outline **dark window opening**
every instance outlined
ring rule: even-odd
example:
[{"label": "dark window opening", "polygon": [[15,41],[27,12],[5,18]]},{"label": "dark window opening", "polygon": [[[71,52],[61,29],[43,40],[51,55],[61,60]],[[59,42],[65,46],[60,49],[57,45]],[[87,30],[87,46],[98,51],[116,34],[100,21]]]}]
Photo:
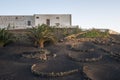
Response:
[{"label": "dark window opening", "polygon": [[31,26],[31,21],[28,21],[28,26]]},{"label": "dark window opening", "polygon": [[18,19],[18,17],[14,18],[17,19]]},{"label": "dark window opening", "polygon": [[36,17],[36,19],[39,19],[39,17]]},{"label": "dark window opening", "polygon": [[56,17],[56,19],[59,19],[59,17]]},{"label": "dark window opening", "polygon": [[50,25],[50,19],[46,19],[46,23],[49,27]]}]

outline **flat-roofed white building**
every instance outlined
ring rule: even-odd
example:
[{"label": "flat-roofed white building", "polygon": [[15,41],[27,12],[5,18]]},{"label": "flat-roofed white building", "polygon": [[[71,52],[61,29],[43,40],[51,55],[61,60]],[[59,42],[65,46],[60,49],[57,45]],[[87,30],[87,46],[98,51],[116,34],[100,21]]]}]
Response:
[{"label": "flat-roofed white building", "polygon": [[32,15],[1,15],[0,18],[0,28],[7,28],[9,25],[10,29],[24,29],[34,27],[38,25],[38,24],[42,25],[40,24],[46,24],[50,26],[56,26],[63,27],[72,26],[71,22],[72,24],[71,18],[71,14],[36,14]]}]

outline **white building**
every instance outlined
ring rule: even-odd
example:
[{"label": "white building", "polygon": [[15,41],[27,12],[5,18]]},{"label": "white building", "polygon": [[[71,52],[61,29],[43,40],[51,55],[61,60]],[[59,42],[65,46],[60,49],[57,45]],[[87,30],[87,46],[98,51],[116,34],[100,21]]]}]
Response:
[{"label": "white building", "polygon": [[8,26],[12,29],[24,29],[37,26],[38,24],[42,25],[40,24],[46,24],[50,26],[53,26],[66,27],[66,26],[69,27],[72,25],[71,22],[71,14],[36,14],[32,15],[15,15],[9,16],[11,15],[7,16],[9,15],[1,15],[0,18],[0,28],[7,28]]}]

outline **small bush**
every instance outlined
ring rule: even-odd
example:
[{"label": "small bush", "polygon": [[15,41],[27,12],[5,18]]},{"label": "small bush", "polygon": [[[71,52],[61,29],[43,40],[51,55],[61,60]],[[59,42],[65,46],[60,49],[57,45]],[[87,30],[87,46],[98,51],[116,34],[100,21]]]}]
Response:
[{"label": "small bush", "polygon": [[5,30],[5,28],[1,29],[0,30],[0,46],[2,46],[2,47],[6,45],[11,42],[12,42],[12,34],[7,31],[9,30]]},{"label": "small bush", "polygon": [[29,35],[30,39],[34,41],[35,46],[39,46],[40,48],[44,48],[44,46],[45,42],[49,41],[53,43],[57,42],[56,41],[55,35],[54,35],[52,31],[54,30],[49,26],[44,24],[40,25],[37,25],[39,26],[33,27],[34,28],[28,30],[29,32],[28,37]]},{"label": "small bush", "polygon": [[102,32],[99,30],[93,29],[91,30],[86,33],[81,35],[81,37],[94,38],[103,37],[101,38],[105,37],[108,37],[109,35],[109,33],[107,31],[103,32]]}]

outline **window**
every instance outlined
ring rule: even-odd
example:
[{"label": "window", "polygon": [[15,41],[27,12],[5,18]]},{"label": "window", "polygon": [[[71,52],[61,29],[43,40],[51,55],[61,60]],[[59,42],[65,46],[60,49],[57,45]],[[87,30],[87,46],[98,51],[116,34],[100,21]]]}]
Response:
[{"label": "window", "polygon": [[59,17],[56,17],[56,19],[59,19]]},{"label": "window", "polygon": [[28,21],[27,25],[30,26],[31,26],[31,21]]},{"label": "window", "polygon": [[56,26],[59,26],[60,24],[61,23],[56,23]]},{"label": "window", "polygon": [[46,19],[46,23],[49,27],[50,25],[50,19]]},{"label": "window", "polygon": [[36,17],[36,19],[39,19],[39,17]]},{"label": "window", "polygon": [[17,19],[18,19],[18,17],[14,18]]}]

